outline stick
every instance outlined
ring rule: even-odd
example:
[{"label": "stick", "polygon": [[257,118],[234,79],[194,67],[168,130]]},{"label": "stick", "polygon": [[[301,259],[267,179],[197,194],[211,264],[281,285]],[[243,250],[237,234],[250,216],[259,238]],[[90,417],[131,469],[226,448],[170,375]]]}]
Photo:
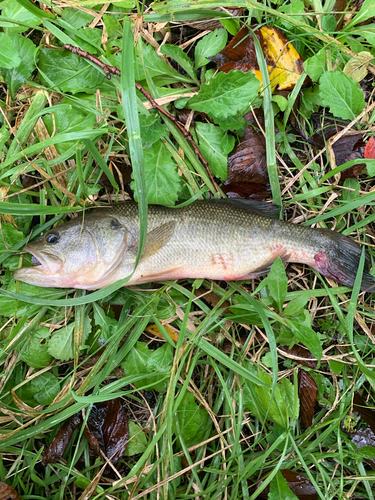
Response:
[{"label": "stick", "polygon": [[[210,170],[208,163],[203,156],[196,145],[192,136],[188,130],[186,130],[184,126],[178,122],[177,118],[172,115],[156,102],[148,91],[142,87],[139,83],[135,82],[135,86],[146,98],[151,104],[153,108],[157,109],[161,113],[173,122],[193,148],[194,152],[206,169],[209,176],[217,192],[221,194],[219,189]],[[99,59],[88,52],[81,49],[70,44],[65,44],[64,48],[79,56],[87,59],[102,69],[107,79],[111,79],[111,73],[121,77],[121,72],[117,67],[108,65],[99,60]]]}]

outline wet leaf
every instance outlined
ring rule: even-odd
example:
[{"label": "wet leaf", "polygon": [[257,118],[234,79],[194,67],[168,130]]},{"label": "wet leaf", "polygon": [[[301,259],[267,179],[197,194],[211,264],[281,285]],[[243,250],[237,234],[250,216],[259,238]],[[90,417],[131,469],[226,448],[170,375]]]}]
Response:
[{"label": "wet leaf", "polygon": [[150,350],[144,342],[137,342],[125,360],[121,365],[126,374],[146,375],[143,378],[135,383],[136,387],[139,388],[148,385],[157,391],[161,392],[165,390],[168,384],[168,380],[164,380],[160,381],[160,379],[165,378],[171,367],[173,356],[172,350],[170,345],[166,343],[161,347],[155,350]]},{"label": "wet leaf", "polygon": [[[319,496],[310,480],[302,475],[290,470],[279,470],[281,474],[286,481],[287,485],[292,493],[300,500],[317,500]],[[271,487],[267,486],[258,497],[267,499],[271,498],[268,495]],[[284,499],[288,498],[285,496],[281,496],[277,498]],[[258,488],[262,483],[261,481],[257,485]]]},{"label": "wet leaf", "polygon": [[365,104],[364,96],[358,82],[356,82],[350,77],[338,71],[327,71],[320,77],[320,93],[323,104],[329,108],[331,113],[336,117],[352,120],[363,111]]},{"label": "wet leaf", "polygon": [[42,460],[43,464],[46,465],[50,463],[56,463],[63,455],[72,437],[75,428],[79,427],[82,423],[82,420],[80,414],[75,414],[64,422],[65,423],[61,426],[52,442],[47,447],[44,452]]},{"label": "wet leaf", "polygon": [[124,454],[129,437],[129,431],[128,420],[122,405],[120,397],[106,402],[96,403],[92,408],[87,423],[89,429],[96,439],[100,447],[114,465]]},{"label": "wet leaf", "polygon": [[256,96],[259,88],[259,83],[252,73],[245,74],[241,71],[230,71],[228,74],[220,72],[207,84],[203,84],[198,94],[190,99],[186,106],[191,109],[205,112],[212,117],[225,117],[234,115],[239,111],[245,111],[249,104]]},{"label": "wet leaf", "polygon": [[265,139],[261,131],[256,127],[250,124],[246,127],[245,132],[239,143],[235,147],[228,159],[228,177],[225,186],[236,183],[244,185],[253,183],[261,186],[263,191],[268,191],[269,183],[268,172],[267,167]]},{"label": "wet leaf", "polygon": [[370,63],[375,57],[369,52],[364,51],[357,54],[352,58],[348,62],[345,66],[343,71],[347,75],[351,77],[355,81],[359,82],[365,78],[368,72],[367,68]]},{"label": "wet leaf", "polygon": [[235,138],[232,136],[224,132],[218,127],[209,123],[196,123],[196,132],[198,137],[196,141],[199,149],[209,164],[212,174],[222,180],[226,180],[228,175],[228,155],[233,149],[235,142]]},{"label": "wet leaf", "polygon": [[0,500],[20,500],[16,490],[11,486],[4,482],[0,481]]},{"label": "wet leaf", "polygon": [[224,48],[227,42],[228,32],[224,29],[219,29],[212,32],[201,39],[197,44],[195,50],[195,70],[202,66],[207,65],[210,61],[206,58],[216,55],[220,50]]},{"label": "wet leaf", "polygon": [[[57,359],[62,361],[66,361],[74,357],[74,335],[75,323],[73,322],[54,333],[48,341],[48,353]],[[86,315],[84,323],[84,327],[82,337],[82,345],[83,345],[91,331],[91,319]]]},{"label": "wet leaf", "polygon": [[[282,90],[289,90],[293,88],[303,72],[303,60],[293,46],[281,31],[276,28],[272,28],[265,26],[254,31],[262,47],[269,72],[270,81],[272,90],[278,88]],[[256,56],[254,41],[247,28],[243,27],[223,50],[213,58],[217,65],[218,69],[226,73],[232,70],[240,70],[244,72],[252,71],[262,84],[261,74]]]},{"label": "wet leaf", "polygon": [[[347,162],[363,158],[365,153],[365,144],[363,140],[362,134],[354,134],[352,135],[345,135],[333,144],[333,150],[335,157],[336,166],[340,166]],[[324,147],[328,139],[337,133],[337,129],[333,127],[315,134],[310,138],[310,142],[316,145],[320,148]],[[342,171],[341,174],[341,180],[344,180],[348,178],[355,178],[359,176],[366,165],[363,163],[357,163],[357,164]]]},{"label": "wet leaf", "polygon": [[318,390],[318,386],[313,378],[309,373],[302,369],[298,372],[298,393],[300,401],[300,415],[303,427],[306,429],[312,425],[314,414],[314,408],[317,401]]}]

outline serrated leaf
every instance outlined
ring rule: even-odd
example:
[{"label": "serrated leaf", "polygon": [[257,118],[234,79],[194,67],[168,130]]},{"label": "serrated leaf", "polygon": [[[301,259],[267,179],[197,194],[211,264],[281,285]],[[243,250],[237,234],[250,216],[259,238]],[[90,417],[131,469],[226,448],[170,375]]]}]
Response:
[{"label": "serrated leaf", "polygon": [[348,76],[338,71],[330,71],[324,73],[319,80],[320,84],[320,94],[324,105],[329,107],[330,110],[333,115],[340,118],[352,120],[362,112],[365,106],[365,102],[363,92],[358,83]]},{"label": "serrated leaf", "polygon": [[273,299],[276,303],[279,311],[282,311],[283,304],[286,296],[288,282],[284,265],[280,257],[272,265],[269,274],[267,278],[267,286],[271,295]]},{"label": "serrated leaf", "polygon": [[365,78],[368,72],[367,68],[370,63],[374,58],[374,57],[370,52],[364,51],[359,53],[348,61],[344,68],[343,72],[354,80],[354,81],[359,82]]},{"label": "serrated leaf", "polygon": [[144,342],[137,342],[124,361],[121,365],[124,370],[125,374],[130,374],[135,373],[138,375],[145,375],[142,379],[137,381],[135,384],[137,388],[148,385],[152,388],[159,392],[163,391],[167,388],[168,380],[158,381],[160,379],[168,373],[171,368],[173,356],[172,349],[169,344],[165,344],[161,347],[155,350],[150,350]]},{"label": "serrated leaf", "polygon": [[190,59],[184,51],[180,47],[167,44],[161,45],[160,51],[161,53],[170,57],[176,61],[186,72],[197,84],[198,80],[195,73],[193,65]]},{"label": "serrated leaf", "polygon": [[[178,194],[181,188],[180,178],[177,171],[177,167],[165,145],[160,140],[150,148],[144,151],[145,173],[145,178],[147,193],[148,203],[173,205],[178,198]],[[134,187],[134,180],[131,184],[132,190]],[[137,201],[137,196],[135,191],[135,198]]]},{"label": "serrated leaf", "polygon": [[238,70],[233,70],[228,73],[219,72],[216,77],[211,79],[209,83],[202,85],[198,94],[190,99],[187,104],[187,108],[204,112],[213,117],[221,117],[225,118],[232,115],[236,115],[237,112],[245,110],[256,96],[260,83],[252,72],[244,73]]},{"label": "serrated leaf", "polygon": [[21,59],[16,50],[9,35],[0,32],[0,44],[1,48],[0,55],[0,68],[10,69],[18,67],[21,63]]},{"label": "serrated leaf", "polygon": [[10,69],[5,69],[1,71],[12,98],[13,100],[17,91],[31,74],[35,68],[34,54],[36,47],[31,40],[18,34],[9,34],[12,44],[20,59],[20,63],[17,67]]},{"label": "serrated leaf", "polygon": [[213,31],[201,39],[197,44],[195,50],[195,70],[202,66],[207,65],[210,61],[206,57],[211,57],[215,55],[224,48],[227,42],[228,35],[226,29],[219,29]]},{"label": "serrated leaf", "polygon": [[196,131],[199,139],[196,142],[205,159],[208,161],[210,169],[213,175],[219,178],[223,181],[227,180],[228,172],[228,155],[234,147],[235,143],[235,138],[222,131],[220,128],[212,124],[204,123],[196,123]]},{"label": "serrated leaf", "polygon": [[[66,50],[62,51],[42,48],[39,53],[39,68],[42,72],[40,75],[42,80],[49,86],[50,82],[63,92],[70,92],[74,94],[80,92],[95,93],[100,84],[104,81],[105,77],[100,70],[90,65],[82,58]],[[43,74],[50,80],[46,81]]]},{"label": "serrated leaf", "polygon": [[161,123],[159,116],[155,113],[149,113],[147,114],[139,114],[139,120],[142,140],[142,144],[145,149],[148,149],[162,137],[165,135],[166,125]]},{"label": "serrated leaf", "polygon": [[322,49],[304,62],[303,65],[304,68],[313,82],[317,82],[321,76],[326,70],[326,49]]}]

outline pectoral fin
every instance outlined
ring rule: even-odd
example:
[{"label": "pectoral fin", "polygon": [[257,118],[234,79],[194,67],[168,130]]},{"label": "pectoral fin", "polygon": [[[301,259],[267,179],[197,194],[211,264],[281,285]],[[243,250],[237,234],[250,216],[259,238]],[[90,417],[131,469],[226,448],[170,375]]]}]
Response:
[{"label": "pectoral fin", "polygon": [[[176,224],[176,221],[171,221],[161,225],[147,233],[145,245],[142,256],[140,262],[144,261],[154,254],[159,250],[165,246],[170,240],[174,232]],[[132,253],[136,254],[138,250],[138,242],[128,250]]]}]

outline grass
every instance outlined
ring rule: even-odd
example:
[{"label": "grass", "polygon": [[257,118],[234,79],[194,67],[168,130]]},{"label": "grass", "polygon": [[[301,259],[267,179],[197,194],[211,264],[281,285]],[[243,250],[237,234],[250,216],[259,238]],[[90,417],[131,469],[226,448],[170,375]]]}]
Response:
[{"label": "grass", "polygon": [[[191,25],[180,31],[186,19],[203,19],[218,2],[178,0],[151,5],[125,6],[118,2],[88,4],[82,1],[67,5],[19,0],[13,4],[22,11],[23,21],[17,22],[17,9],[8,2],[1,3],[3,24],[0,33],[8,36],[14,49],[8,64],[0,57],[0,194],[0,283],[0,480],[14,487],[21,499],[217,499],[294,498],[279,471],[296,472],[311,481],[318,499],[374,499],[374,441],[358,450],[351,437],[372,422],[352,402],[358,391],[372,414],[374,403],[374,294],[359,292],[364,256],[353,288],[337,285],[306,266],[275,263],[268,278],[238,282],[212,282],[208,280],[183,280],[125,288],[125,279],[96,292],[35,287],[12,280],[11,272],[30,260],[20,249],[74,211],[85,211],[93,205],[129,199],[129,192],[138,198],[141,226],[138,253],[140,259],[147,234],[147,203],[154,196],[175,199],[179,206],[200,198],[221,197],[192,148],[175,124],[144,106],[145,98],[135,90],[134,81],[141,83],[157,99],[172,99],[165,107],[174,114],[185,106],[181,94],[198,92],[199,82],[210,81],[213,62],[200,68],[193,79],[169,58],[162,58],[156,50],[164,43],[179,46],[199,34]],[[284,112],[274,102],[265,59],[259,43],[255,46],[265,92],[251,101],[264,109],[266,156],[273,201],[283,205],[287,220],[306,225],[332,228],[361,242],[374,258],[374,160],[361,158],[336,166],[332,153],[334,142],[356,130],[367,141],[373,130],[373,66],[368,65],[366,108],[351,121],[333,115],[328,106],[307,101],[304,75],[288,95]],[[255,9],[251,22],[280,28],[307,60],[325,48],[328,69],[340,71],[356,51],[375,51],[369,40],[355,38],[355,13],[346,28],[327,30],[332,7],[307,3],[291,16],[277,4],[226,0],[225,5]],[[120,397],[130,423],[130,441],[124,457],[116,465],[102,457],[91,457],[83,429],[76,429],[64,455],[45,467],[42,462],[44,450],[64,423],[78,412],[86,422],[95,405]],[[304,430],[300,417],[303,405],[298,375],[303,370],[313,377],[318,390],[311,426]],[[122,75],[108,80],[92,63],[62,49],[64,43],[79,45],[108,64],[121,67]],[[313,131],[334,121],[339,133],[319,151],[308,141]],[[215,145],[241,135],[216,126],[206,143]],[[337,174],[359,162],[367,165],[359,177],[343,180]],[[246,11],[235,20],[225,14],[223,24],[231,33],[247,22]],[[162,145],[163,160],[152,166],[149,152],[155,143]],[[311,354],[320,359],[314,367],[303,364]],[[185,45],[184,53],[193,59],[195,43]],[[20,71],[25,77],[17,90],[11,90]],[[144,13],[148,25],[141,25],[136,13]],[[305,346],[305,351],[286,349],[293,344]],[[222,157],[225,146],[215,146]],[[212,171],[215,154],[208,159]],[[132,182],[126,180],[131,165]],[[216,177],[220,192],[223,179]],[[178,171],[178,186],[172,179]]]}]

